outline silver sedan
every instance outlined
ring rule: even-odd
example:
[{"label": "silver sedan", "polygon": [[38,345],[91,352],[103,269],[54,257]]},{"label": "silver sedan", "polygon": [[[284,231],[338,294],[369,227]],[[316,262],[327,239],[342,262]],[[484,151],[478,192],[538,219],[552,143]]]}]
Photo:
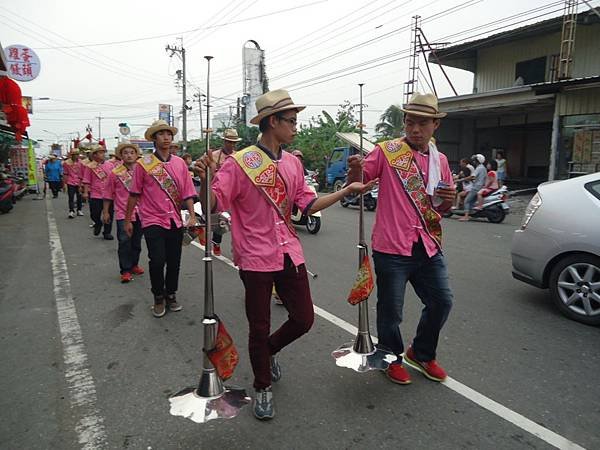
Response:
[{"label": "silver sedan", "polygon": [[563,314],[570,318],[587,324],[596,325],[600,324],[600,172],[572,179],[541,184],[528,206],[520,228],[514,234],[511,253],[514,278],[540,288],[549,290],[556,305]]}]

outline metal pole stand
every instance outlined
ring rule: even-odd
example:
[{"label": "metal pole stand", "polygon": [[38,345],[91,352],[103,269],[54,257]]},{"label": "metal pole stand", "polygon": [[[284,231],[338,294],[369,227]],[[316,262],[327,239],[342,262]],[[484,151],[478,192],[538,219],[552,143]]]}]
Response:
[{"label": "metal pole stand", "polygon": [[[170,397],[170,414],[176,416],[182,416],[198,423],[205,423],[214,419],[230,419],[236,417],[242,408],[251,401],[244,389],[237,387],[225,387],[205,351],[215,348],[218,326],[218,321],[214,312],[214,300],[212,262],[212,245],[210,237],[211,223],[211,214],[205,214],[206,238],[205,255],[203,259],[205,271],[204,286],[204,316],[203,320],[204,334],[204,351],[202,373],[197,387],[190,387],[182,390]],[[207,155],[209,150],[210,133],[209,129],[210,99],[210,64],[211,56],[205,56],[208,62],[207,91],[207,116],[206,149]],[[211,205],[211,176],[210,171],[207,167],[205,182],[205,193],[204,204]],[[210,205],[206,208],[210,211]]]}]

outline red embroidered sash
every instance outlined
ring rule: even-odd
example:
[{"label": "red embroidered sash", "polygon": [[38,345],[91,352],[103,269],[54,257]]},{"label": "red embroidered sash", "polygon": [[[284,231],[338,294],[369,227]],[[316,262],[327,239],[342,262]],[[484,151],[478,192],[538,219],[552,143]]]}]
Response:
[{"label": "red embroidered sash", "polygon": [[388,162],[397,174],[403,187],[416,210],[423,225],[426,231],[440,249],[442,245],[442,229],[440,224],[441,216],[433,207],[431,200],[427,193],[424,181],[413,157],[412,151],[408,145],[400,139],[383,142],[379,144]]},{"label": "red embroidered sash", "polygon": [[251,146],[235,153],[233,157],[250,180],[259,190],[276,210],[279,216],[283,219],[291,233],[296,237],[296,230],[291,222],[292,210],[293,207],[288,198],[285,182],[277,170],[277,166],[269,157],[266,153],[256,146]]},{"label": "red embroidered sash", "polygon": [[102,181],[108,176],[107,174],[102,167],[102,165],[100,165],[96,162],[91,162],[88,166],[97,177]]},{"label": "red embroidered sash", "polygon": [[181,207],[182,202],[181,197],[176,184],[172,177],[168,173],[163,163],[153,154],[148,154],[137,160],[137,161],[150,176],[156,180],[160,187],[167,195],[177,209]]},{"label": "red embroidered sash", "polygon": [[113,169],[112,171],[115,175],[122,183],[129,192],[133,180],[132,173],[126,168],[125,164],[121,164]]}]

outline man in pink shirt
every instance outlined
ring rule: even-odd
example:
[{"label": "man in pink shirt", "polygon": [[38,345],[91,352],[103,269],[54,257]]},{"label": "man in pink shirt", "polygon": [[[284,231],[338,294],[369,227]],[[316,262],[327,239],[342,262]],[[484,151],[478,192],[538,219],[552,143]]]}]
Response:
[{"label": "man in pink shirt", "polygon": [[102,217],[104,222],[110,221],[110,209],[113,205],[116,222],[118,246],[118,254],[121,282],[126,283],[132,281],[132,274],[139,275],[144,274],[144,269],[138,265],[141,248],[142,231],[137,206],[134,210],[132,218],[133,231],[131,237],[125,232],[125,218],[129,193],[133,179],[134,166],[141,153],[139,148],[136,144],[122,143],[117,146],[115,153],[117,157],[122,163],[115,166],[109,175],[104,191],[103,212]]},{"label": "man in pink shirt", "polygon": [[453,297],[449,286],[447,270],[441,247],[442,233],[439,214],[452,206],[456,193],[451,173],[446,156],[438,151],[432,140],[433,134],[446,114],[439,112],[437,98],[433,95],[415,93],[407,105],[403,107],[406,137],[379,143],[363,161],[359,155],[349,158],[348,182],[359,178],[362,165],[365,181],[379,179],[379,194],[376,218],[372,233],[373,256],[377,281],[377,325],[379,344],[398,355],[398,360],[389,366],[387,373],[390,380],[399,384],[411,383],[410,375],[402,364],[403,342],[400,330],[402,319],[406,283],[410,282],[424,305],[415,338],[404,354],[404,359],[412,366],[433,381],[444,381],[447,372],[435,361],[440,331],[450,312]]},{"label": "man in pink shirt", "polygon": [[[63,175],[67,186],[69,210],[68,218],[74,218],[76,214],[79,216],[83,216],[82,207],[81,186],[85,168],[79,159],[79,149],[72,149],[69,153],[69,158],[63,164]],[[77,208],[77,214],[75,211],[75,205]]]},{"label": "man in pink shirt", "polygon": [[[103,146],[95,145],[92,150],[92,160],[87,166],[84,172],[83,181],[84,189],[83,196],[84,200],[89,198],[90,213],[93,223],[93,232],[94,236],[98,236],[103,227],[103,223],[101,218],[103,206],[103,192],[111,170],[114,166],[109,162],[105,162],[105,158],[106,150]],[[109,223],[104,223],[103,236],[105,240],[113,240],[114,238],[111,233],[112,223],[112,207],[111,210],[111,217]]]},{"label": "man in pink shirt", "polygon": [[[293,205],[307,212],[313,213],[332,205],[351,192],[358,192],[371,188],[360,183],[354,183],[336,193],[317,198],[305,183],[302,165],[297,158],[282,150],[281,146],[292,142],[296,134],[297,113],[305,108],[294,104],[286,90],[275,90],[260,96],[256,101],[257,115],[250,122],[259,125],[262,136],[258,144],[237,152],[224,160],[212,183],[211,210],[230,211],[232,218],[231,225],[234,259],[245,288],[246,313],[249,324],[249,354],[255,378],[254,416],[261,420],[274,418],[274,411],[271,384],[281,378],[281,369],[275,355],[286,346],[307,332],[313,324],[314,314],[302,247],[290,219]],[[270,334],[270,302],[273,283],[289,314],[288,319],[276,332]],[[217,167],[214,155],[210,152],[196,162],[197,172],[204,181],[207,165],[214,174]],[[204,200],[204,182],[200,196]]]},{"label": "man in pink shirt", "polygon": [[184,203],[189,212],[188,226],[195,225],[196,221],[193,205],[193,199],[196,194],[188,168],[183,159],[168,152],[177,129],[168,125],[164,120],[157,120],[146,130],[145,139],[154,141],[155,153],[141,156],[135,165],[125,217],[124,228],[130,238],[134,233],[133,218],[134,209],[138,203],[142,229],[148,249],[151,290],[154,296],[153,315],[158,318],[164,316],[167,310],[174,312],[183,309],[176,299],[182,248],[183,230],[181,208]]}]

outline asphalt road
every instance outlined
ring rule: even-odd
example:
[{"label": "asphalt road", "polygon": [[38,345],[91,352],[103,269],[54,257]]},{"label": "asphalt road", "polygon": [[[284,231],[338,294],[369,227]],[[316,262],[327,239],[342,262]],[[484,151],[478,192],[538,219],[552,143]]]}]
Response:
[{"label": "asphalt road", "polygon": [[[559,448],[574,444],[591,449],[600,447],[600,329],[569,321],[556,311],[546,293],[513,280],[510,273],[510,238],[521,219],[511,215],[504,224],[445,220],[445,247],[456,302],[440,341],[438,359],[458,386],[467,386],[482,396],[475,401],[447,386],[430,382],[414,371],[412,386],[395,386],[379,373],[360,374],[336,366],[329,353],[354,336],[319,315],[311,332],[282,352],[283,379],[274,387],[277,418],[264,424],[254,419],[248,406],[236,419],[198,424],[169,414],[168,395],[197,383],[201,368],[203,267],[201,251],[192,245],[184,249],[179,295],[185,309],[157,320],[150,315],[151,298],[147,274],[126,285],[119,284],[115,243],[92,237],[88,217],[67,220],[66,198],[62,195],[59,199],[44,201],[22,200],[11,213],[0,217],[0,336],[2,359],[0,370],[0,449],[84,449],[81,412],[88,406],[95,412],[91,416],[102,431],[102,448],[120,449],[307,448],[429,448],[434,449],[465,448],[490,449],[553,448],[550,443],[527,431],[528,420],[559,436]],[[311,283],[314,304],[343,321],[357,325],[357,309],[344,301],[356,273],[357,211],[336,205],[324,212],[322,229],[316,237],[299,229],[310,270],[319,274]],[[220,262],[214,264],[216,310],[227,325],[240,350],[241,361],[230,383],[252,390],[252,377],[246,349],[247,326],[243,308],[243,288],[235,270]],[[64,354],[70,344],[58,322],[64,311],[57,300],[65,277],[55,278],[61,271],[51,264],[48,211],[54,215],[66,263],[71,295],[81,332],[83,359]],[[414,332],[422,305],[409,287],[406,300],[403,333],[408,342]],[[71,372],[74,363],[91,377],[83,391],[73,392],[80,375]],[[285,309],[273,305],[272,316],[274,328],[285,319]],[[375,295],[370,301],[371,332],[375,335]],[[497,413],[484,408],[494,402],[503,406]],[[366,213],[367,230],[371,228],[375,213]],[[223,246],[228,257],[229,236]],[[148,266],[144,250],[141,261]]]}]

